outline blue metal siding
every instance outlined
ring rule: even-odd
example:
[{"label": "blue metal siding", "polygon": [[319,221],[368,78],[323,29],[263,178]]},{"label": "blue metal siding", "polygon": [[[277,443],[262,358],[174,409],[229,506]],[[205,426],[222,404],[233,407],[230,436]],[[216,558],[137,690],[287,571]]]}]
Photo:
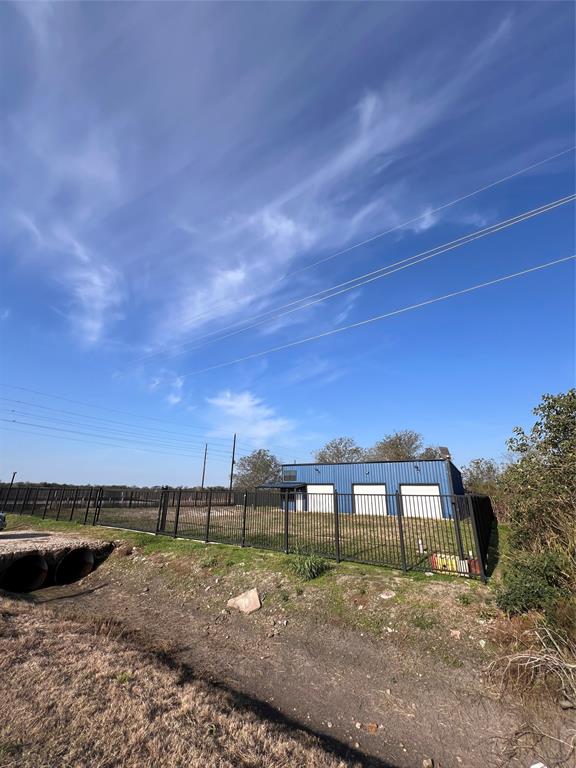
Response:
[{"label": "blue metal siding", "polygon": [[[452,490],[445,460],[432,461],[386,462],[344,464],[286,465],[282,468],[296,473],[297,481],[306,484],[333,484],[338,493],[351,494],[353,483],[386,484],[387,493],[395,493],[400,490],[400,484],[439,484],[441,494],[451,494]],[[454,493],[458,492],[454,487]]]},{"label": "blue metal siding", "polygon": [[449,462],[449,466],[452,482],[453,489],[453,493],[459,495],[464,494],[464,487],[461,473],[455,466],[452,462]]}]

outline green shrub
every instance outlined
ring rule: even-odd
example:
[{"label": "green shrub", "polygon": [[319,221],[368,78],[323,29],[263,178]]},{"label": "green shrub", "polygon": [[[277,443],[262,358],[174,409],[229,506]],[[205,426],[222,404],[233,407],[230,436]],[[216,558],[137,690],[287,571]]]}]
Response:
[{"label": "green shrub", "polygon": [[311,580],[318,577],[330,569],[330,564],[326,559],[314,553],[303,553],[295,556],[290,563],[290,567],[297,576],[304,580]]},{"label": "green shrub", "polygon": [[524,551],[512,553],[504,571],[502,584],[497,591],[497,603],[500,608],[510,615],[524,613],[531,610],[547,613],[554,612],[560,602],[569,595],[565,565],[565,558],[561,552],[551,550],[547,552],[533,553]]}]

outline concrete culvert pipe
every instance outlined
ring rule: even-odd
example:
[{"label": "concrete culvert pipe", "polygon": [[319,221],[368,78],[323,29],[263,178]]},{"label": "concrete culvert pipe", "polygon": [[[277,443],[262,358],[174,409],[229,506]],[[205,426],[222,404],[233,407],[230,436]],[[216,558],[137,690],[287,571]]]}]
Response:
[{"label": "concrete culvert pipe", "polygon": [[63,556],[56,566],[54,577],[55,583],[59,585],[69,584],[78,580],[88,575],[94,569],[94,556],[92,551],[87,548],[79,548],[72,550]]},{"label": "concrete culvert pipe", "polygon": [[42,555],[36,554],[26,554],[12,561],[1,577],[0,584],[4,589],[15,592],[26,592],[36,590],[43,586],[48,574],[48,565],[46,560]]}]

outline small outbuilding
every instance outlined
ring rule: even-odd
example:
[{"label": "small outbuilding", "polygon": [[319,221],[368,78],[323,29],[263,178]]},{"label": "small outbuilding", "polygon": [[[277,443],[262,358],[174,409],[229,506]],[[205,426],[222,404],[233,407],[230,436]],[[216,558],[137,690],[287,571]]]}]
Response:
[{"label": "small outbuilding", "polygon": [[334,503],[338,504],[339,512],[359,514],[397,515],[398,503],[402,504],[402,514],[408,517],[451,518],[453,513],[453,497],[464,493],[461,473],[451,461],[447,459],[400,461],[372,461],[334,464],[318,463],[282,465],[282,481],[261,486],[261,490],[273,490],[282,492],[290,508],[300,511],[334,511]]}]

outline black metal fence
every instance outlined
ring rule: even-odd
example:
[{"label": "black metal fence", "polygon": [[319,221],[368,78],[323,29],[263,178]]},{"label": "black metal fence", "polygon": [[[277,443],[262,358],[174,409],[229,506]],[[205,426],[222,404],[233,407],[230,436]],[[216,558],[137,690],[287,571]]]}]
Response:
[{"label": "black metal fence", "polygon": [[196,491],[184,489],[129,490],[98,487],[12,487],[0,487],[0,509],[8,513],[113,527],[205,541],[264,548],[288,553],[313,551],[338,561],[346,560],[417,571],[447,572],[485,580],[491,532],[495,519],[489,497],[476,495],[407,496],[402,494],[364,495],[331,493],[315,494],[261,490],[247,492],[233,491]]}]

